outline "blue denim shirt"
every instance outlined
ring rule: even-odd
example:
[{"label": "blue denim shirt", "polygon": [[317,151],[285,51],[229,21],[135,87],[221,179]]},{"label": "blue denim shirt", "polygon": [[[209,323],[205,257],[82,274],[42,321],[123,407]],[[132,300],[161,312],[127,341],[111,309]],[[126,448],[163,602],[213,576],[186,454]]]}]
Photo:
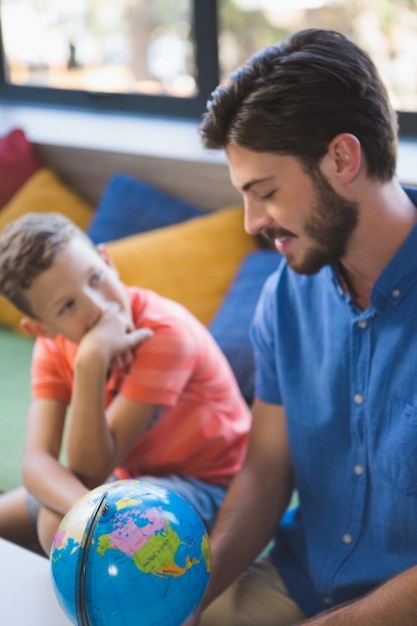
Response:
[{"label": "blue denim shirt", "polygon": [[265,286],[251,327],[257,367],[256,394],[264,402],[284,405],[300,507],[282,520],[271,556],[294,599],[306,615],[312,615],[333,605],[356,598],[403,570],[417,564],[417,230],[416,226],[375,284],[371,296],[371,305],[365,312],[357,309],[341,287],[333,270],[328,265],[314,276],[300,276],[289,269],[284,260]]}]

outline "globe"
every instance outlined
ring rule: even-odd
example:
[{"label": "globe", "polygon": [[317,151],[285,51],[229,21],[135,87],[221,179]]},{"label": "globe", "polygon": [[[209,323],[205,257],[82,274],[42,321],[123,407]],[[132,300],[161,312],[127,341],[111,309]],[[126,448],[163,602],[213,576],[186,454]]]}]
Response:
[{"label": "globe", "polygon": [[205,591],[210,573],[210,555],[209,542],[204,525],[194,508],[183,498],[174,492],[146,481],[131,479],[116,481],[93,489],[80,499],[64,517],[56,533],[51,550],[50,558],[53,587],[60,606],[72,623],[81,626],[180,626],[196,609]]}]

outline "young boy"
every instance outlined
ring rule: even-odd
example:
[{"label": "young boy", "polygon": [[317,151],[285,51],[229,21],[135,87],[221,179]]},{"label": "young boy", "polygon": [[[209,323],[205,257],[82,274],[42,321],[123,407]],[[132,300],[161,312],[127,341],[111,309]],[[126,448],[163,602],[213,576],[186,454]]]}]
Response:
[{"label": "young boy", "polygon": [[[146,477],[179,493],[195,507],[209,531],[231,479],[243,463],[251,418],[228,363],[207,329],[182,306],[145,289],[129,288],[122,284],[104,249],[95,247],[87,236],[62,214],[26,214],[6,227],[0,237],[0,292],[25,314],[21,326],[36,338],[32,360],[32,399],[29,411],[23,459],[23,487],[0,497],[0,536],[19,543],[30,543],[34,535],[34,520],[42,548],[48,554],[59,522],[72,505],[88,490],[115,476],[119,478]],[[65,427],[66,465],[60,462]]]}]

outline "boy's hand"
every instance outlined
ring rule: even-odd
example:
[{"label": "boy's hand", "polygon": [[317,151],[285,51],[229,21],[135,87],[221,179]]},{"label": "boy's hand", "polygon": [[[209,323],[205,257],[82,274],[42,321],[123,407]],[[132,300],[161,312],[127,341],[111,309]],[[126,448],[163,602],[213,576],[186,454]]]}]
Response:
[{"label": "boy's hand", "polygon": [[123,313],[115,306],[109,308],[100,319],[84,336],[79,345],[78,358],[91,354],[100,355],[106,362],[108,366],[113,366],[117,368],[123,368],[128,365],[133,361],[135,348],[153,335],[153,330],[146,328],[134,329],[124,313]]}]

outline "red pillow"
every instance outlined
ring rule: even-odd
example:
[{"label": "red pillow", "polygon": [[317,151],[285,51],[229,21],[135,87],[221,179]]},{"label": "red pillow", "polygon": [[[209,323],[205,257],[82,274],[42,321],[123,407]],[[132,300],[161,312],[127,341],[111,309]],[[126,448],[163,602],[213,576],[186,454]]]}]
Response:
[{"label": "red pillow", "polygon": [[0,139],[0,210],[8,202],[26,180],[41,167],[41,163],[35,155],[32,145],[27,139],[23,130],[19,129],[14,129]]}]

